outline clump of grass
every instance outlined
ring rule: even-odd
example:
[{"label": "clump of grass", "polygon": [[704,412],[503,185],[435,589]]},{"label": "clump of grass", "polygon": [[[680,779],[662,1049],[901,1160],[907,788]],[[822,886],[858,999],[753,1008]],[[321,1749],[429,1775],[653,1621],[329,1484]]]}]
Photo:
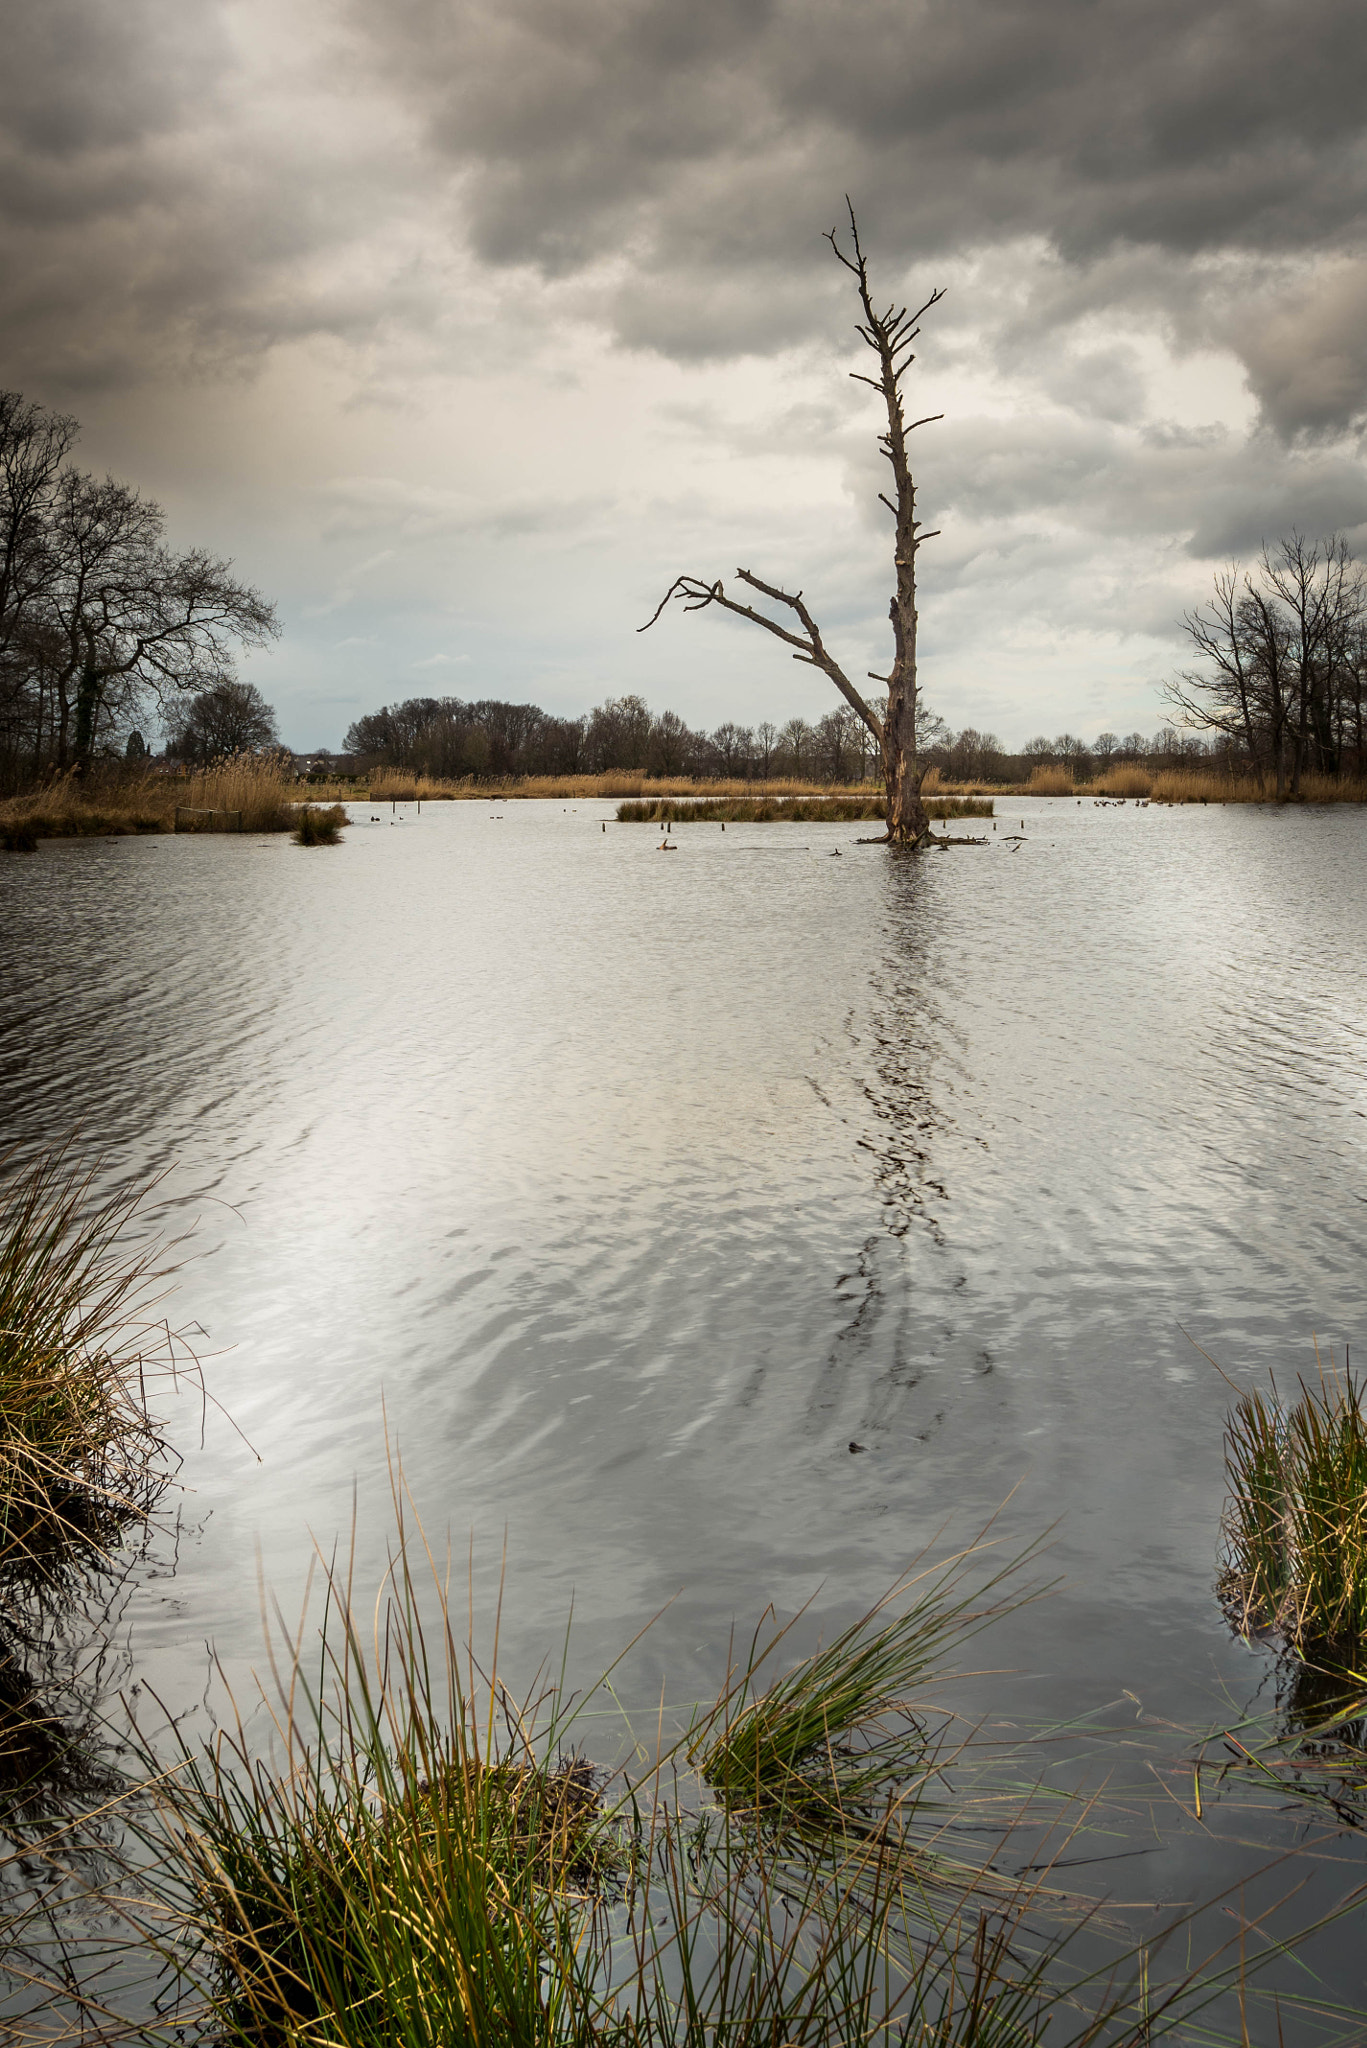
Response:
[{"label": "clump of grass", "polygon": [[159,1912],[179,1920],[183,1936],[173,1959],[192,1985],[191,2012],[221,2041],[260,2044],[473,2044],[598,2041],[602,2001],[592,1982],[603,1948],[599,1905],[624,1868],[623,1830],[604,1808],[600,1773],[561,1749],[566,1724],[554,1695],[515,1708],[492,1672],[482,1718],[475,1708],[476,1670],[458,1651],[437,1573],[438,1626],[425,1628],[419,1612],[420,1587],[402,1522],[372,1640],[335,1563],[325,1563],[326,1601],[317,1668],[305,1670],[296,1640],[281,1694],[271,1705],[284,1755],[276,1768],[254,1754],[243,1719],[199,1751],[184,1744],[174,1772],[157,1771],[164,1829],[149,1834]]},{"label": "clump of grass", "polygon": [[170,1335],[150,1320],[159,1280],[158,1251],[129,1249],[125,1234],[140,1196],[95,1197],[91,1176],[74,1169],[60,1153],[10,1174],[0,1193],[0,1581],[34,1588],[61,1581],[69,1566],[107,1557],[128,1523],[146,1519],[170,1475],[169,1453],[148,1407],[148,1368],[165,1357]]},{"label": "clump of grass", "polygon": [[233,820],[232,828],[247,831],[286,831],[293,821],[294,774],[288,756],[242,754],[223,759],[184,778],[160,778],[168,784],[171,804],[222,815],[226,830],[229,817]]},{"label": "clump of grass", "polygon": [[509,1758],[488,1762],[465,1727],[453,1743],[433,1724],[409,1727],[396,1745],[354,1720],[348,1733],[361,1743],[339,1772],[327,1743],[293,1757],[305,1776],[289,1784],[255,1771],[238,1738],[206,1767],[193,1760],[179,1783],[177,1815],[202,1829],[193,1842],[195,1914],[206,1945],[214,2018],[229,2039],[293,2042],[340,2032],[345,2041],[388,2042],[426,2024],[442,2040],[532,2039],[544,2018],[543,1968],[548,1957],[558,1959],[575,1981],[574,1924],[616,1864],[591,1772],[584,1766]]},{"label": "clump of grass", "polygon": [[794,1624],[752,1642],[743,1670],[689,1733],[687,1755],[731,1811],[808,1813],[814,1806],[848,1815],[880,1802],[890,1784],[921,1786],[926,1776],[927,1740],[911,1696],[933,1674],[939,1677],[961,1645],[1008,1605],[1020,1605],[1020,1594],[1005,1603],[981,1605],[982,1592],[971,1598],[959,1585],[961,1559],[928,1579],[907,1605],[911,1584],[900,1580],[875,1608],[761,1692],[755,1682]]},{"label": "clump of grass", "polygon": [[298,809],[296,827],[293,837],[298,844],[306,846],[331,845],[339,842],[341,830],[348,822],[347,813],[341,805],[324,806],[306,805]]},{"label": "clump of grass", "polygon": [[1367,1645],[1367,1419],[1363,1411],[1364,1388],[1346,1363],[1341,1375],[1331,1366],[1321,1367],[1317,1387],[1300,1380],[1300,1399],[1288,1410],[1256,1390],[1241,1398],[1226,1432],[1226,1465],[1231,1491],[1224,1523],[1226,1555],[1220,1592],[1243,1630],[1276,1633],[1297,1656],[1329,1662],[1339,1668],[1360,1668]]}]

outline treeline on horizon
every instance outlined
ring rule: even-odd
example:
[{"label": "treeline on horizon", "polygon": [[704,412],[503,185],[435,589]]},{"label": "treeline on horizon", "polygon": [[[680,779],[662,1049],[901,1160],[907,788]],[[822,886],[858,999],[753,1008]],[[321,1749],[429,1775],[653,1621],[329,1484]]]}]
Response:
[{"label": "treeline on horizon", "polygon": [[[639,694],[609,699],[579,719],[561,718],[533,704],[421,697],[386,706],[355,721],[345,735],[345,757],[318,755],[362,774],[388,768],[442,780],[498,781],[523,777],[636,772],[658,779],[749,781],[794,780],[844,786],[882,780],[872,736],[853,712],[838,706],[813,723],[801,718],[751,727],[728,722],[709,733],[693,729],[675,712],[653,713]],[[1243,772],[1249,763],[1223,733],[1206,738],[1167,725],[1153,735],[1101,733],[1089,743],[1069,733],[1032,739],[1021,750],[1008,749],[994,733],[967,726],[956,734],[932,717],[922,744],[922,757],[948,780],[1010,784],[1027,781],[1037,767],[1063,765],[1081,782],[1118,765],[1140,763],[1159,769],[1227,763],[1233,772]]]}]

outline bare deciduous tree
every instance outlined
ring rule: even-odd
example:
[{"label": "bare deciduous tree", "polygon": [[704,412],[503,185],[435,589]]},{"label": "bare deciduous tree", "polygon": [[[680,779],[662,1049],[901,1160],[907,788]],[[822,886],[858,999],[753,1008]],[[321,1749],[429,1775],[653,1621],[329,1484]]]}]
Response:
[{"label": "bare deciduous tree", "polygon": [[66,465],[77,423],[9,393],[0,393],[0,763],[9,777],[86,764],[149,699],[158,706],[226,679],[237,644],[259,645],[277,630],[272,606],[230,574],[231,565],[197,549],[176,555],[164,546],[164,516],[157,505],[111,477],[99,481]]},{"label": "bare deciduous tree", "polygon": [[801,592],[791,593],[743,568],[735,573],[749,590],[783,610],[777,617],[728,594],[722,581],[681,574],[673,583],[643,631],[652,626],[675,597],[688,612],[717,606],[764,629],[794,649],[793,658],[823,671],[872,735],[880,750],[886,787],[888,840],[916,847],[928,837],[929,821],[920,793],[924,772],[918,749],[917,600],[916,562],[920,545],[935,535],[924,531],[916,515],[916,490],[908,453],[908,435],[942,414],[906,421],[902,383],[913,361],[920,320],[944,295],[936,289],[913,314],[895,305],[876,312],[853,206],[848,201],[851,252],[846,253],[834,228],[827,237],[836,257],[855,279],[863,315],[856,332],[878,358],[877,376],[850,373],[881,395],[888,424],[878,443],[893,472],[894,496],[879,495],[895,520],[894,560],[895,586],[890,605],[894,657],[888,675],[869,678],[887,684],[887,701],[880,718],[827,647]]},{"label": "bare deciduous tree", "polygon": [[170,752],[183,760],[199,763],[247,752],[257,753],[280,746],[274,711],[254,684],[239,680],[226,680],[197,693],[188,703],[175,705],[169,717]]},{"label": "bare deciduous tree", "polygon": [[1235,563],[1216,576],[1212,597],[1183,620],[1199,663],[1167,685],[1164,692],[1187,726],[1219,732],[1242,749],[1257,775],[1272,780],[1278,800],[1299,794],[1303,770],[1337,774],[1350,748],[1362,768],[1363,736],[1364,627],[1367,622],[1367,578],[1341,536],[1317,543],[1295,533],[1263,551],[1257,573],[1243,573]]}]

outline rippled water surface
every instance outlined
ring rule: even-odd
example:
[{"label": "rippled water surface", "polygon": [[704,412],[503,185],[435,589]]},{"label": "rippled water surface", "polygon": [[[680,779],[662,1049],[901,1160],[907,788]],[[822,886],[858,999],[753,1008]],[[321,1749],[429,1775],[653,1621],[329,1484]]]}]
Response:
[{"label": "rippled water surface", "polygon": [[[912,859],[857,842],[862,826],[684,826],[667,857],[650,827],[600,827],[607,805],[468,803],[378,814],[361,805],[340,848],[304,850],[282,840],[162,838],[54,844],[0,864],[0,1106],[6,1131],[28,1148],[78,1131],[113,1180],[159,1173],[158,1222],[195,1233],[172,1316],[202,1325],[211,1388],[247,1441],[185,1401],[174,1418],[191,1493],[179,1571],[135,1600],[134,1652],[174,1697],[203,1691],[205,1639],[242,1665],[260,1651],[257,1569],[291,1602],[310,1546],[348,1528],[356,1486],[365,1570],[387,1534],[386,1425],[428,1521],[474,1543],[477,1600],[493,1589],[507,1540],[506,1654],[529,1668],[556,1640],[572,1599],[585,1670],[672,1600],[631,1667],[639,1693],[688,1697],[716,1686],[732,1621],[816,1597],[815,1621],[849,1618],[926,1543],[966,1540],[998,1507],[1008,1548],[1054,1524],[1054,1596],[995,1631],[980,1710],[1049,1721],[1133,1698],[1131,1717],[1203,1725],[1267,1692],[1267,1658],[1231,1640],[1212,1594],[1229,1389],[1203,1351],[1235,1379],[1313,1366],[1312,1333],[1339,1348],[1363,1330],[1367,1122],[1367,819],[1360,810],[1116,809],[1004,799],[985,846]],[[1209,1847],[1182,1829],[1150,1844],[1143,1886],[1179,1898]]]}]

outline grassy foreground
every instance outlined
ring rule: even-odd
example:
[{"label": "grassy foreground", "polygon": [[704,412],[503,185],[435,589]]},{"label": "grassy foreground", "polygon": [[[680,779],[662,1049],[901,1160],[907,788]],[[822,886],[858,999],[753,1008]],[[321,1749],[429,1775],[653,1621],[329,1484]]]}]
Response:
[{"label": "grassy foreground", "polygon": [[[273,758],[241,757],[186,776],[145,774],[78,780],[69,776],[40,791],[0,802],[0,844],[15,851],[30,850],[39,840],[58,837],[127,835],[187,831],[242,832],[282,832],[294,830],[300,821],[300,790],[290,773]],[[317,815],[338,829],[347,823],[346,813],[338,803],[320,807]]]},{"label": "grassy foreground", "polygon": [[[263,2048],[838,2048],[1140,2048],[1178,2032],[1247,1976],[1242,1911],[1225,1945],[1193,1964],[1194,1914],[1134,1938],[1057,1883],[1086,1811],[1042,1824],[1017,1791],[966,1798],[950,1784],[970,1745],[926,1692],[952,1678],[966,1644],[1009,1608],[1045,1589],[1024,1582],[1025,1557],[994,1567],[986,1540],[933,1568],[913,1568],[869,1613],[805,1656],[792,1652],[793,1627],[766,1618],[735,1657],[718,1697],[641,1734],[620,1717],[612,1669],[576,1696],[561,1671],[515,1696],[492,1657],[482,1664],[457,1634],[449,1603],[450,1561],[435,1558],[396,1473],[396,1526],[378,1601],[355,1593],[345,1552],[321,1556],[322,1621],[272,1644],[272,1685],[203,1741],[179,1730],[140,1745],[137,1775],[85,1795],[93,1827],[117,1808],[134,1845],[99,1886],[83,1879],[92,1987],[67,1942],[55,1976],[45,1896],[16,1911],[0,1896],[0,1942],[34,2015],[76,2011],[85,2038]],[[102,1201],[60,1156],[12,1175],[0,1218],[0,1793],[51,1787],[53,1746],[72,1746],[59,1716],[9,1692],[28,1686],[14,1650],[20,1595],[42,1601],[82,1566],[107,1564],[128,1528],[151,1513],[169,1465],[146,1399],[160,1255],[125,1243],[136,1196]],[[1298,1424],[1297,1500],[1333,1495],[1362,1514],[1364,1434],[1358,1390],[1327,1383]],[[0,1862],[9,1876],[54,1843],[69,1877],[78,1839],[52,1804],[32,1807],[29,1842]],[[1352,1562],[1332,1614],[1362,1626],[1360,1529]],[[1249,1409],[1233,1442],[1280,1446],[1287,1433]],[[1247,1534],[1246,1550],[1290,1512],[1285,1489]],[[600,1769],[581,1748],[589,1729],[625,1766]],[[132,2015],[116,2010],[106,1971],[130,1988]],[[1025,1820],[1029,1861],[1005,1852]],[[1280,1948],[1260,1935],[1260,1962]]]},{"label": "grassy foreground", "polygon": [[[239,2048],[637,2048],[1030,2048],[1038,2042],[1140,2048],[1176,2029],[1245,1973],[1234,1942],[1199,1968],[1150,1969],[1151,1942],[1129,1952],[1113,1937],[1077,1961],[1073,1937],[1096,1927],[1034,1861],[1021,1879],[1001,1875],[971,1831],[958,1836],[942,1802],[943,1714],[913,1705],[913,1690],[943,1677],[964,1642],[1011,1602],[1009,1566],[970,1586],[977,1550],[908,1579],[825,1649],[785,1664],[789,1626],[760,1628],[716,1701],[697,1711],[678,1741],[634,1735],[625,1771],[597,1770],[575,1743],[615,1702],[611,1671],[576,1700],[561,1677],[514,1698],[492,1658],[483,1668],[456,1634],[448,1602],[450,1563],[434,1558],[399,1485],[397,1527],[378,1607],[356,1594],[344,1563],[324,1554],[322,1624],[288,1632],[272,1660],[275,1685],[204,1744],[183,1740],[173,1769],[149,1747],[143,1758],[154,1803],[140,1810],[144,1865],[128,1931],[162,1956],[177,1990],[142,2040],[204,2038]],[[272,1728],[270,1758],[248,1731]]]}]

